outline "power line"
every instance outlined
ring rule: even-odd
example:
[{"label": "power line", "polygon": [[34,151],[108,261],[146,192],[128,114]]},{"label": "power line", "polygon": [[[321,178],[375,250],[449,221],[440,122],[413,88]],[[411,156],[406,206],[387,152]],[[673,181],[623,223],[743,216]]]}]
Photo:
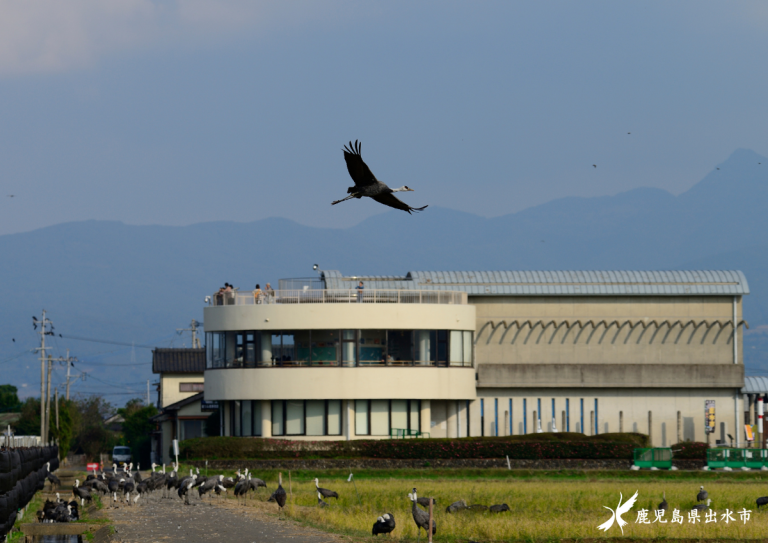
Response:
[{"label": "power line", "polygon": [[153,346],[137,344],[102,340],[91,338],[87,338],[76,336],[65,335],[61,334],[60,336],[64,339],[71,339],[81,341],[86,341],[107,344],[117,345],[129,347],[136,347],[148,349],[155,349],[157,346]]}]

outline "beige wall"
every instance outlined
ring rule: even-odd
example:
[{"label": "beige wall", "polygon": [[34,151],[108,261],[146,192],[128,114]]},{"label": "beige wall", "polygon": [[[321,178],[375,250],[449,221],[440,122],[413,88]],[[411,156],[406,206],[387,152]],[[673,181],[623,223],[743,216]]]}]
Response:
[{"label": "beige wall", "polygon": [[164,373],[160,375],[161,397],[161,408],[185,399],[198,393],[199,392],[179,392],[179,387],[180,383],[204,383],[204,373],[181,373],[177,374],[171,373]]},{"label": "beige wall", "polygon": [[428,329],[474,330],[475,322],[475,307],[471,305],[434,304],[297,304],[293,305],[269,304],[241,306],[212,306],[204,308],[205,331],[264,330],[323,329]]},{"label": "beige wall", "polygon": [[[599,433],[620,432],[620,413],[623,413],[623,432],[649,433],[648,415],[651,411],[651,434],[654,446],[667,447],[677,442],[677,411],[681,412],[681,440],[707,441],[704,431],[704,412],[705,400],[716,400],[716,431],[711,440],[712,445],[721,437],[721,423],[725,423],[725,434],[729,433],[735,437],[735,407],[734,392],[722,389],[585,389],[573,390],[527,389],[481,389],[474,404],[472,435],[479,435],[480,424],[479,399],[483,398],[485,406],[485,435],[491,435],[494,418],[494,400],[498,398],[499,406],[500,435],[509,435],[509,428],[503,427],[504,412],[509,410],[509,400],[512,399],[512,434],[518,435],[523,433],[523,399],[526,399],[527,433],[533,433],[537,430],[533,412],[538,410],[537,399],[541,398],[542,410],[541,419],[543,432],[552,431],[552,417],[551,400],[555,398],[556,424],[558,431],[563,431],[562,413],[569,398],[570,431],[582,431],[580,420],[580,399],[584,400],[584,432],[590,435],[594,433],[590,421],[590,416],[594,411],[594,401],[598,400],[597,420]],[[743,444],[743,402],[740,394],[738,398],[739,406],[740,440]]]},{"label": "beige wall", "polygon": [[348,368],[301,367],[297,368],[237,368],[206,370],[206,400],[236,399],[241,400],[342,399],[475,399],[475,372],[473,368],[455,367],[442,368],[430,367],[366,367]]},{"label": "beige wall", "polygon": [[[521,297],[469,298],[477,307],[476,338],[476,364],[527,364],[534,363],[557,364],[627,364],[650,363],[679,364],[725,364],[733,362],[732,330],[731,326],[733,297]],[[682,320],[683,324],[667,325],[650,324],[655,320]],[[608,321],[609,326],[585,324],[587,320]],[[740,360],[742,345],[742,326],[737,336]],[[710,325],[713,321],[728,322],[726,326]],[[738,319],[741,320],[741,301],[738,305]],[[526,320],[533,321],[534,326],[520,322]],[[682,325],[692,320],[694,324]]]}]

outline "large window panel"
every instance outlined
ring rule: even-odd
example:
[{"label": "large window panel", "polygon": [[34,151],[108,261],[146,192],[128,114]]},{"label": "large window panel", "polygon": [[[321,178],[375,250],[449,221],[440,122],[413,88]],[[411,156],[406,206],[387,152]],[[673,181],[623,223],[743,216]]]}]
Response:
[{"label": "large window panel", "polygon": [[313,366],[337,366],[339,357],[338,351],[339,347],[339,334],[338,330],[313,330],[311,336],[311,362]]},{"label": "large window panel", "polygon": [[284,414],[284,402],[281,400],[277,401],[272,401],[272,434],[275,436],[280,436],[285,435]]},{"label": "large window panel", "polygon": [[369,400],[355,400],[355,435],[370,435],[369,426]]},{"label": "large window panel", "polygon": [[471,366],[473,361],[472,358],[473,345],[473,341],[472,337],[473,333],[469,331],[462,332],[463,336],[463,361],[465,366]]},{"label": "large window panel", "polygon": [[408,400],[391,400],[391,427],[394,429],[408,429]]},{"label": "large window panel", "polygon": [[415,351],[416,356],[415,361],[415,365],[434,365],[436,358],[436,348],[437,339],[434,331],[426,330],[417,330],[414,332],[415,338]]},{"label": "large window panel", "polygon": [[409,429],[414,430],[420,432],[420,400],[410,400],[409,403]]},{"label": "large window panel", "polygon": [[308,330],[292,331],[294,342],[294,359],[296,365],[304,366],[308,366],[310,362],[311,346],[311,332]]},{"label": "large window panel", "polygon": [[410,330],[389,330],[386,335],[387,337],[387,360],[389,365],[404,366],[411,366],[413,359],[413,353],[412,342],[413,332]]},{"label": "large window panel", "polygon": [[463,366],[463,335],[461,331],[450,331],[450,354],[449,361],[451,366]]},{"label": "large window panel", "polygon": [[253,436],[262,436],[262,402],[257,400],[252,401],[253,421]]},{"label": "large window panel", "polygon": [[233,401],[234,417],[234,436],[242,436],[241,429],[241,401],[237,400]]},{"label": "large window panel", "polygon": [[389,400],[373,400],[371,403],[371,408],[370,425],[371,435],[380,436],[389,435]]},{"label": "large window panel", "polygon": [[357,357],[356,330],[342,330],[342,365],[346,367],[353,367],[357,365]]},{"label": "large window panel", "polygon": [[326,416],[325,409],[325,401],[321,400],[310,400],[306,402],[306,435],[311,436],[320,436],[325,435],[325,420]]},{"label": "large window panel", "polygon": [[342,416],[341,407],[342,403],[341,400],[328,400],[327,427],[327,435],[341,435],[342,431]]},{"label": "large window panel", "polygon": [[385,365],[386,347],[386,332],[383,330],[359,330],[360,354],[359,366],[374,366]]},{"label": "large window panel", "polygon": [[250,400],[243,400],[241,406],[242,404],[242,431],[241,436],[248,437],[252,435],[253,424],[252,405],[253,402]]},{"label": "large window panel", "polygon": [[304,401],[290,400],[286,402],[286,435],[304,435]]}]

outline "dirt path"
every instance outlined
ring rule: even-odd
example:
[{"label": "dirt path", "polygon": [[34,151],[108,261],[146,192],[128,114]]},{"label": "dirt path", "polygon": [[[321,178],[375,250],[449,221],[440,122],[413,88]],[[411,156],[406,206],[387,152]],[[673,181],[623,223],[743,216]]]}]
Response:
[{"label": "dirt path", "polygon": [[263,542],[286,543],[337,543],[341,540],[335,536],[301,526],[287,520],[279,520],[272,516],[260,513],[252,508],[242,509],[222,499],[204,503],[194,497],[191,505],[185,505],[181,499],[164,499],[158,496],[151,498],[140,505],[134,506],[123,505],[117,508],[105,507],[104,514],[111,519],[117,531],[116,538],[123,543],[182,542],[189,543],[209,543],[214,540],[226,543],[248,543]]}]

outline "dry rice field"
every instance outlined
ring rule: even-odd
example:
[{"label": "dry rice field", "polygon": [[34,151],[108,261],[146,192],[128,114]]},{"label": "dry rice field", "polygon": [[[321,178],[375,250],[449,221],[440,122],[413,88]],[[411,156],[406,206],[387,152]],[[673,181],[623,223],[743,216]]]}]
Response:
[{"label": "dry rice field", "polygon": [[[417,536],[407,495],[415,485],[419,496],[436,498],[437,541],[547,541],[563,539],[611,539],[623,536],[616,523],[605,533],[596,528],[612,515],[604,506],[616,509],[620,492],[627,501],[637,490],[638,498],[633,509],[623,515],[625,522],[623,537],[631,539],[760,539],[768,537],[768,507],[757,512],[755,498],[768,495],[768,481],[752,480],[661,480],[652,478],[631,480],[561,480],[505,478],[420,478],[416,471],[412,478],[381,478],[356,480],[356,486],[343,478],[325,478],[319,473],[321,487],[337,491],[340,500],[328,499],[329,508],[318,508],[314,483],[308,478],[284,479],[284,489],[293,491],[285,510],[288,517],[313,526],[359,539],[371,536],[371,528],[377,517],[388,512],[394,515],[397,526],[393,534],[396,540],[413,541]],[[466,512],[447,515],[445,506],[462,498],[469,504],[508,504],[512,511],[500,514]],[[703,515],[698,522],[689,522],[688,514],[699,490],[702,483],[712,499],[711,509],[717,512],[716,521],[707,522]],[[246,504],[267,512],[277,512],[277,505],[265,501],[276,485],[268,479],[269,491],[262,490]],[[669,509],[663,519],[666,523],[655,522],[654,510],[662,499],[662,492],[666,492]],[[639,509],[648,509],[649,524],[636,523]],[[683,517],[682,524],[670,522],[675,508]],[[738,513],[745,509],[750,511],[749,520],[742,519]],[[723,517],[728,509],[733,519],[726,522]]]}]

